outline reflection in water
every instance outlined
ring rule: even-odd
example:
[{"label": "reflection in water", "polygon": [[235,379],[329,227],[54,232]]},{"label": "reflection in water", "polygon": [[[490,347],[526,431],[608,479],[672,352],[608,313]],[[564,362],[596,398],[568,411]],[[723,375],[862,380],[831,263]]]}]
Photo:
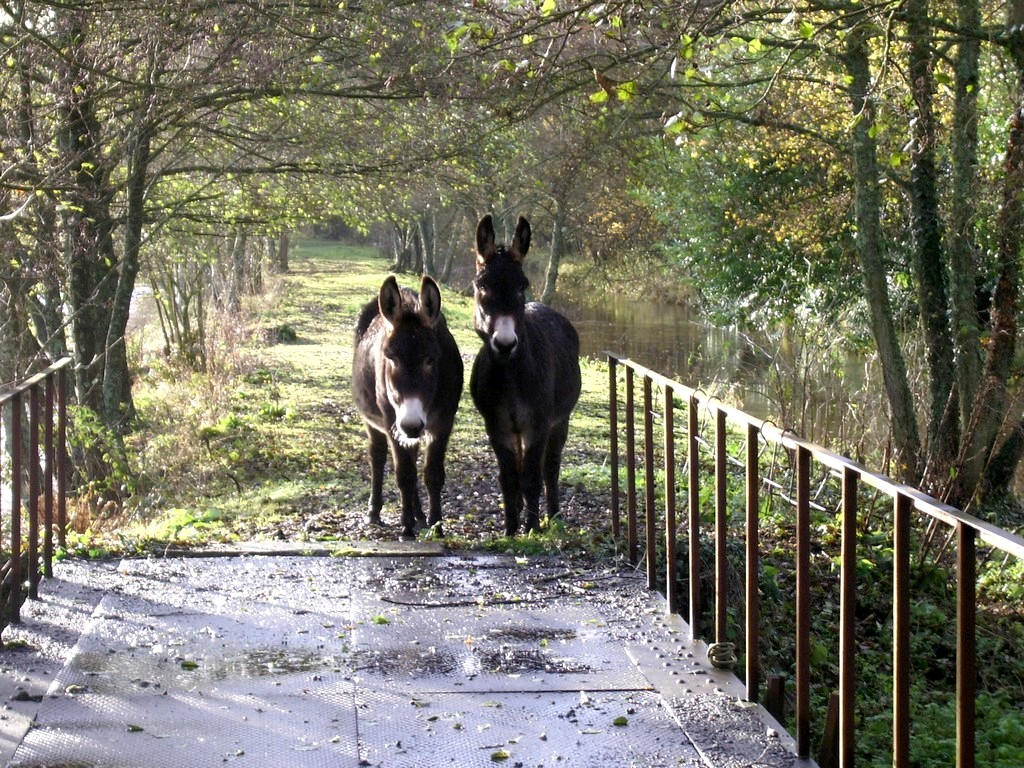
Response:
[{"label": "reflection in water", "polygon": [[601,307],[563,307],[580,332],[582,355],[601,358],[606,350],[626,356],[647,367],[737,404],[753,415],[766,418],[774,414],[774,406],[763,386],[769,375],[773,359],[750,338],[734,329],[714,327],[704,322],[687,307],[636,302],[611,294]]},{"label": "reflection in water", "polygon": [[711,326],[688,306],[636,302],[610,292],[599,307],[560,306],[580,332],[582,354],[603,360],[605,350],[629,357],[638,363],[722,399],[756,417],[770,420],[780,426],[792,428],[807,438],[828,444],[834,439],[842,442],[850,427],[878,429],[885,433],[885,423],[852,424],[860,418],[885,418],[878,408],[851,420],[851,397],[865,387],[865,359],[847,355],[837,366],[828,350],[802,349],[789,334],[750,336],[735,329]]}]

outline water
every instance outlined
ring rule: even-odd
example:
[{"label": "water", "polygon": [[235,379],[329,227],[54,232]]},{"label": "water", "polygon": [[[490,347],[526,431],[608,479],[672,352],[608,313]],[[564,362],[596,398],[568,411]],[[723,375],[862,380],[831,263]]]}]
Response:
[{"label": "water", "polygon": [[582,355],[603,359],[608,350],[718,398],[754,416],[793,430],[809,439],[829,446],[870,430],[875,434],[887,434],[883,408],[854,406],[872,387],[873,368],[865,358],[851,354],[840,354],[800,343],[793,332],[785,330],[752,334],[745,333],[736,328],[711,325],[690,306],[641,302],[610,293],[599,306],[588,307],[564,305],[559,308],[572,319],[580,334]]},{"label": "water", "polygon": [[735,328],[714,326],[705,322],[688,306],[638,302],[612,294],[598,307],[562,307],[563,311],[573,320],[581,339],[581,354],[602,359],[606,351],[616,353],[688,385],[723,398],[760,418],[771,418],[777,411],[776,399],[768,389],[774,361],[763,340],[757,340]]}]

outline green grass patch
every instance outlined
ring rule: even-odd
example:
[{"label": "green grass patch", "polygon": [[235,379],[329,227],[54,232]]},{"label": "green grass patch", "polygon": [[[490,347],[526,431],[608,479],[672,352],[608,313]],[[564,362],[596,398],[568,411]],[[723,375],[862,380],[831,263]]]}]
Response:
[{"label": "green grass patch", "polygon": [[[369,493],[365,430],[350,398],[353,322],[364,305],[375,298],[390,265],[373,249],[302,239],[294,246],[287,275],[268,278],[266,295],[251,299],[239,348],[220,356],[231,361],[203,374],[174,368],[154,352],[143,352],[135,395],[144,427],[129,438],[140,489],[114,531],[97,524],[88,528],[89,547],[111,551],[151,548],[170,543],[199,547],[229,540],[277,539],[331,541],[362,538],[397,538],[398,502],[390,467],[385,482],[384,530],[370,529],[364,521]],[[503,528],[493,455],[468,391],[469,373],[480,342],[473,328],[473,298],[454,287],[442,286],[442,307],[466,363],[466,383],[447,458],[445,541],[454,548],[514,549],[520,545],[500,541]],[[607,447],[607,370],[601,361],[583,360],[583,394],[573,418],[563,464],[563,503],[607,506],[592,496],[608,492]],[[561,551],[583,547],[580,535],[570,545],[564,532],[522,546]],[[418,275],[398,275],[399,285],[418,288]],[[204,517],[211,508],[220,512],[216,520]],[[580,513],[594,517],[590,508]]]}]

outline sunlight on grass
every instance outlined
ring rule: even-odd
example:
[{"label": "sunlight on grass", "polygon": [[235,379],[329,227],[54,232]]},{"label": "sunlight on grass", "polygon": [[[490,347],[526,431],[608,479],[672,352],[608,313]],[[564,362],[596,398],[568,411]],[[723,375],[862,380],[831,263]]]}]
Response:
[{"label": "sunlight on grass", "polygon": [[[294,243],[288,274],[268,277],[266,293],[249,301],[245,341],[236,349],[218,353],[233,363],[205,375],[178,369],[164,361],[154,349],[138,351],[147,361],[135,388],[144,428],[131,438],[142,459],[137,513],[107,545],[113,548],[151,547],[171,541],[193,544],[281,535],[302,539],[337,540],[341,529],[362,532],[369,492],[365,430],[350,398],[353,323],[361,308],[375,298],[389,265],[374,249],[303,239]],[[496,472],[487,438],[468,392],[469,372],[480,341],[473,328],[473,297],[443,286],[442,307],[466,363],[466,384],[448,455],[448,494],[469,499],[445,526],[445,543],[454,548],[484,546],[490,550],[556,551],[581,545],[581,536],[554,527],[521,540],[491,541],[484,531],[461,539],[463,529],[501,527],[501,514],[492,501],[470,499],[483,485],[487,498],[497,498]],[[583,393],[572,423],[563,466],[564,486],[589,491],[607,489],[607,371],[602,361],[583,360]],[[386,526],[398,520],[397,501],[389,466],[384,514]],[[401,286],[419,287],[417,275],[398,275]],[[106,535],[94,530],[91,547]]]}]

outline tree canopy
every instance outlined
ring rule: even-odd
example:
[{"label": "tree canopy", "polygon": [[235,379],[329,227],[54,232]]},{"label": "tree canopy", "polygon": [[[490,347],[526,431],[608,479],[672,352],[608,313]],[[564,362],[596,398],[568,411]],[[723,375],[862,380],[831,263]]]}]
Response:
[{"label": "tree canopy", "polygon": [[[74,351],[78,400],[114,431],[130,430],[133,407],[124,338],[131,298],[141,278],[166,294],[185,271],[205,280],[218,260],[240,265],[248,242],[337,217],[362,230],[384,221],[421,250],[423,269],[449,271],[458,228],[487,210],[505,218],[526,207],[550,235],[551,257],[542,294],[552,296],[564,256],[606,264],[647,258],[693,280],[709,308],[749,326],[801,321],[869,338],[882,367],[899,473],[960,505],[1006,486],[1024,450],[1024,421],[1018,417],[1016,349],[1024,162],[1024,5],[957,1],[759,3],[514,0],[440,3],[102,0],[2,0],[0,34],[5,53],[0,72],[0,181],[3,377],[10,381],[42,356]],[[924,340],[923,359],[908,359],[907,334]],[[912,372],[926,370],[927,393],[916,392]]]}]

